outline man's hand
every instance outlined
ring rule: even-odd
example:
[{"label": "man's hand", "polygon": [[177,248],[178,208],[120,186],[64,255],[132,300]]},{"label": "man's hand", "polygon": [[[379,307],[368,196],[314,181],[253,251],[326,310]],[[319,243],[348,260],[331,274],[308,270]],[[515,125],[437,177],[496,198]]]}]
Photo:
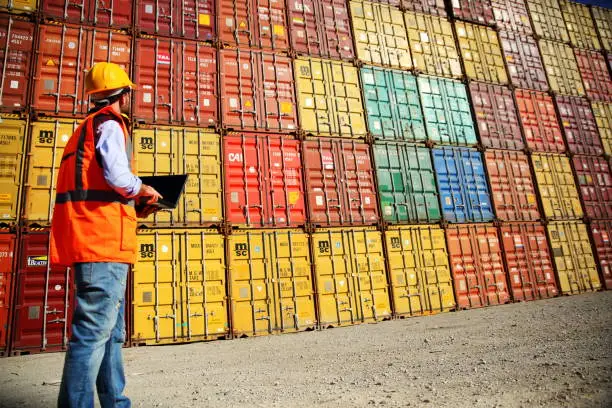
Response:
[{"label": "man's hand", "polygon": [[137,197],[149,197],[149,198],[146,202],[146,204],[152,204],[157,202],[158,200],[163,198],[160,193],[157,192],[153,187],[143,184],[142,184],[140,189],[137,195]]}]

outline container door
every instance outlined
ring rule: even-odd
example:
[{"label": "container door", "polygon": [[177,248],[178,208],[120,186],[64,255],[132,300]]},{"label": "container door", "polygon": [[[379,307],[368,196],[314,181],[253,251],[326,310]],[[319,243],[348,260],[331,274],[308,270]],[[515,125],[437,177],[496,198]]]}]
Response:
[{"label": "container door", "polygon": [[480,265],[479,253],[477,251],[477,243],[473,243],[473,227],[464,226],[462,227],[454,227],[446,230],[447,242],[453,278],[453,284],[458,307],[462,309],[485,306],[487,300],[485,296],[486,290],[484,278]]},{"label": "container door", "polygon": [[485,295],[485,302],[484,306],[502,304],[509,302],[510,298],[507,287],[506,273],[503,263],[501,250],[496,228],[491,226],[475,227],[476,234],[473,237],[473,244],[478,252],[477,268],[481,271],[483,277],[482,282]]},{"label": "container door", "polygon": [[324,61],[319,59],[301,58],[295,60],[295,67],[297,84],[298,100],[298,104],[300,111],[300,120],[301,128],[307,133],[313,135],[329,135],[337,132],[335,124],[332,120],[333,114],[331,110],[333,102],[331,91],[328,87],[327,82],[327,65],[324,66]]},{"label": "container door", "polygon": [[[461,22],[456,22],[455,25],[459,45],[463,58],[466,75],[469,79],[491,83],[504,84],[508,84],[508,79],[500,45],[496,31],[490,28],[482,26]],[[480,0],[474,3],[486,3]]]},{"label": "container door", "polygon": [[387,76],[390,86],[392,104],[391,105],[395,115],[395,125],[397,130],[396,139],[407,141],[425,141],[427,138],[425,131],[425,127],[417,85],[416,78],[412,75],[404,72],[396,71],[387,71]]},{"label": "container door", "polygon": [[8,334],[10,322],[10,311],[13,304],[12,285],[14,278],[16,234],[2,233],[0,235],[0,355],[5,355],[8,343]]},{"label": "container door", "polygon": [[527,0],[528,9],[531,16],[531,21],[533,22],[535,34],[540,37],[566,43],[570,40],[568,32],[557,0]]},{"label": "container door", "polygon": [[217,115],[217,53],[215,49],[199,42],[181,41],[176,46],[174,67],[178,73],[177,78],[181,78],[180,87],[177,86],[175,100],[179,106],[175,120],[185,125],[204,127],[215,127],[219,122]]},{"label": "container door", "polygon": [[257,82],[257,87],[264,92],[257,95],[258,103],[260,104],[258,122],[257,126],[258,130],[286,132],[291,132],[297,130],[297,113],[296,100],[294,92],[294,81],[291,58],[275,54],[267,53],[261,53],[261,62],[256,67],[261,70],[258,75]]},{"label": "container door", "polygon": [[[28,105],[28,93],[30,78],[30,67],[32,63],[32,49],[34,40],[35,24],[15,19],[11,16],[3,15],[0,18],[0,70],[3,74],[0,84],[0,110],[4,112],[22,112]],[[11,1],[8,3],[14,5],[19,2]]]},{"label": "container door", "polygon": [[539,43],[543,64],[546,71],[550,86],[552,90],[560,94],[575,96],[585,96],[585,90],[581,79],[580,74],[572,48],[568,45],[551,41],[544,40],[540,40]]},{"label": "container door", "polygon": [[405,228],[387,231],[385,235],[387,244],[387,255],[390,267],[391,287],[395,314],[401,316],[406,315],[410,316],[422,314],[427,309],[426,300],[426,295],[423,291],[423,285],[421,273],[421,257],[419,256],[418,241],[414,239],[412,229]]},{"label": "container door", "polygon": [[306,173],[306,177],[310,214],[310,220],[314,225],[323,226],[340,224],[343,218],[342,206],[343,202],[340,190],[340,178],[341,170],[340,163],[336,161],[335,151],[331,139],[322,139],[320,138],[315,141],[304,141],[304,170]]},{"label": "container door", "polygon": [[557,95],[555,101],[563,128],[570,153],[600,156],[604,153],[602,145],[597,128],[596,121],[588,101],[582,98],[576,97],[561,96]]},{"label": "container door", "polygon": [[612,243],[611,239],[612,233],[612,222],[608,221],[597,221],[592,223],[591,224],[590,229],[595,247],[595,248],[601,271],[602,280],[605,287],[608,291],[612,289]]},{"label": "container door", "polygon": [[521,121],[525,134],[527,146],[534,151],[543,152],[565,152],[565,146],[559,125],[552,98],[548,95],[540,92],[517,90],[516,95],[517,103]]},{"label": "container door", "polygon": [[462,223],[468,221],[468,214],[466,206],[466,200],[468,199],[463,182],[462,174],[459,168],[462,164],[460,155],[453,148],[446,148],[442,149],[433,149],[434,165],[436,171],[438,186],[440,194],[440,201],[444,219],[450,222]]},{"label": "container door", "polygon": [[328,69],[326,76],[327,83],[329,87],[332,98],[330,101],[335,125],[335,132],[337,136],[357,138],[365,137],[366,133],[366,128],[358,72],[357,68],[348,64],[332,61],[325,64]]},{"label": "container door", "polygon": [[528,35],[524,35],[510,31],[502,31],[499,33],[502,48],[512,84],[517,87],[545,92],[549,87],[537,44],[534,38]]},{"label": "container door", "polygon": [[336,152],[336,157],[342,164],[342,182],[340,185],[343,191],[346,216],[345,221],[352,225],[375,224],[378,220],[378,210],[376,198],[376,190],[374,184],[374,177],[369,149],[368,145],[360,143],[348,142],[342,140],[335,144]]},{"label": "container door", "polygon": [[23,120],[11,119],[0,117],[0,145],[2,145],[2,152],[0,152],[0,224],[12,225],[16,224],[20,215],[19,210],[22,182],[22,168],[24,160],[24,141],[26,137],[26,130],[27,122]]},{"label": "container door", "polygon": [[524,0],[491,0],[495,21],[498,27],[504,30],[517,32],[523,34],[532,35],[533,33],[526,5]]},{"label": "container door", "polygon": [[131,29],[132,23],[132,17],[133,5],[131,0],[92,0],[89,6],[89,21],[95,26],[107,27],[117,29]]},{"label": "container door", "polygon": [[408,175],[407,184],[409,193],[405,198],[406,207],[408,211],[410,221],[423,222],[434,222],[441,219],[441,215],[439,207],[438,193],[435,180],[435,176],[430,154],[429,149],[425,148],[404,146],[401,158],[403,161],[401,166]]}]

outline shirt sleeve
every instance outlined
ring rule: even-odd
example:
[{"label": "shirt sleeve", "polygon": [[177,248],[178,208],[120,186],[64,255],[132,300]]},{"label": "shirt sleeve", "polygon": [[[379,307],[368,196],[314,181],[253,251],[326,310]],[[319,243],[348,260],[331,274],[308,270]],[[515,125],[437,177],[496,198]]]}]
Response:
[{"label": "shirt sleeve", "polygon": [[103,168],[103,174],[106,181],[116,192],[127,198],[132,198],[139,192],[142,184],[141,180],[131,172],[126,150],[124,135],[121,127],[115,120],[107,120],[98,127],[97,132],[99,138],[96,147],[96,149],[101,159],[101,164]]}]

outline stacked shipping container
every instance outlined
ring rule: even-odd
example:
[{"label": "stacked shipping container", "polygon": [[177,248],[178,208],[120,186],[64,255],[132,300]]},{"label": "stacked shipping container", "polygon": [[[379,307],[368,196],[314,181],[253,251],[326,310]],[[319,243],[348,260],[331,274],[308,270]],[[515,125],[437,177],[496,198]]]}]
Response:
[{"label": "stacked shipping container", "polygon": [[89,107],[82,86],[87,69],[97,61],[112,61],[124,67],[137,81],[132,109],[135,168],[140,175],[189,174],[186,190],[176,210],[158,213],[140,221],[137,262],[131,276],[127,322],[132,344],[164,344],[305,330],[504,303],[595,290],[601,286],[596,264],[608,289],[612,287],[610,227],[612,216],[610,163],[612,128],[610,61],[610,11],[559,0],[415,1],[271,0],[263,5],[253,1],[217,0],[118,1],[110,8],[95,0],[76,5],[65,0],[41,2],[0,2],[1,132],[0,221],[0,354],[17,354],[64,349],[69,335],[73,296],[70,270],[53,270],[46,260],[56,178],[63,148]]}]

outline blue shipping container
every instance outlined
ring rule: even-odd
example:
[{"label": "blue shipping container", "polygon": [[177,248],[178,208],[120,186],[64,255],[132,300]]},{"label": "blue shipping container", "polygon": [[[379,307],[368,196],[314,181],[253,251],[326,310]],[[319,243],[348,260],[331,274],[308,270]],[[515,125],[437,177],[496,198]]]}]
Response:
[{"label": "blue shipping container", "polygon": [[454,147],[433,148],[434,166],[436,173],[442,212],[445,220],[452,223],[479,222],[493,221],[494,216],[491,205],[490,191],[486,180],[481,153],[475,149]]}]

